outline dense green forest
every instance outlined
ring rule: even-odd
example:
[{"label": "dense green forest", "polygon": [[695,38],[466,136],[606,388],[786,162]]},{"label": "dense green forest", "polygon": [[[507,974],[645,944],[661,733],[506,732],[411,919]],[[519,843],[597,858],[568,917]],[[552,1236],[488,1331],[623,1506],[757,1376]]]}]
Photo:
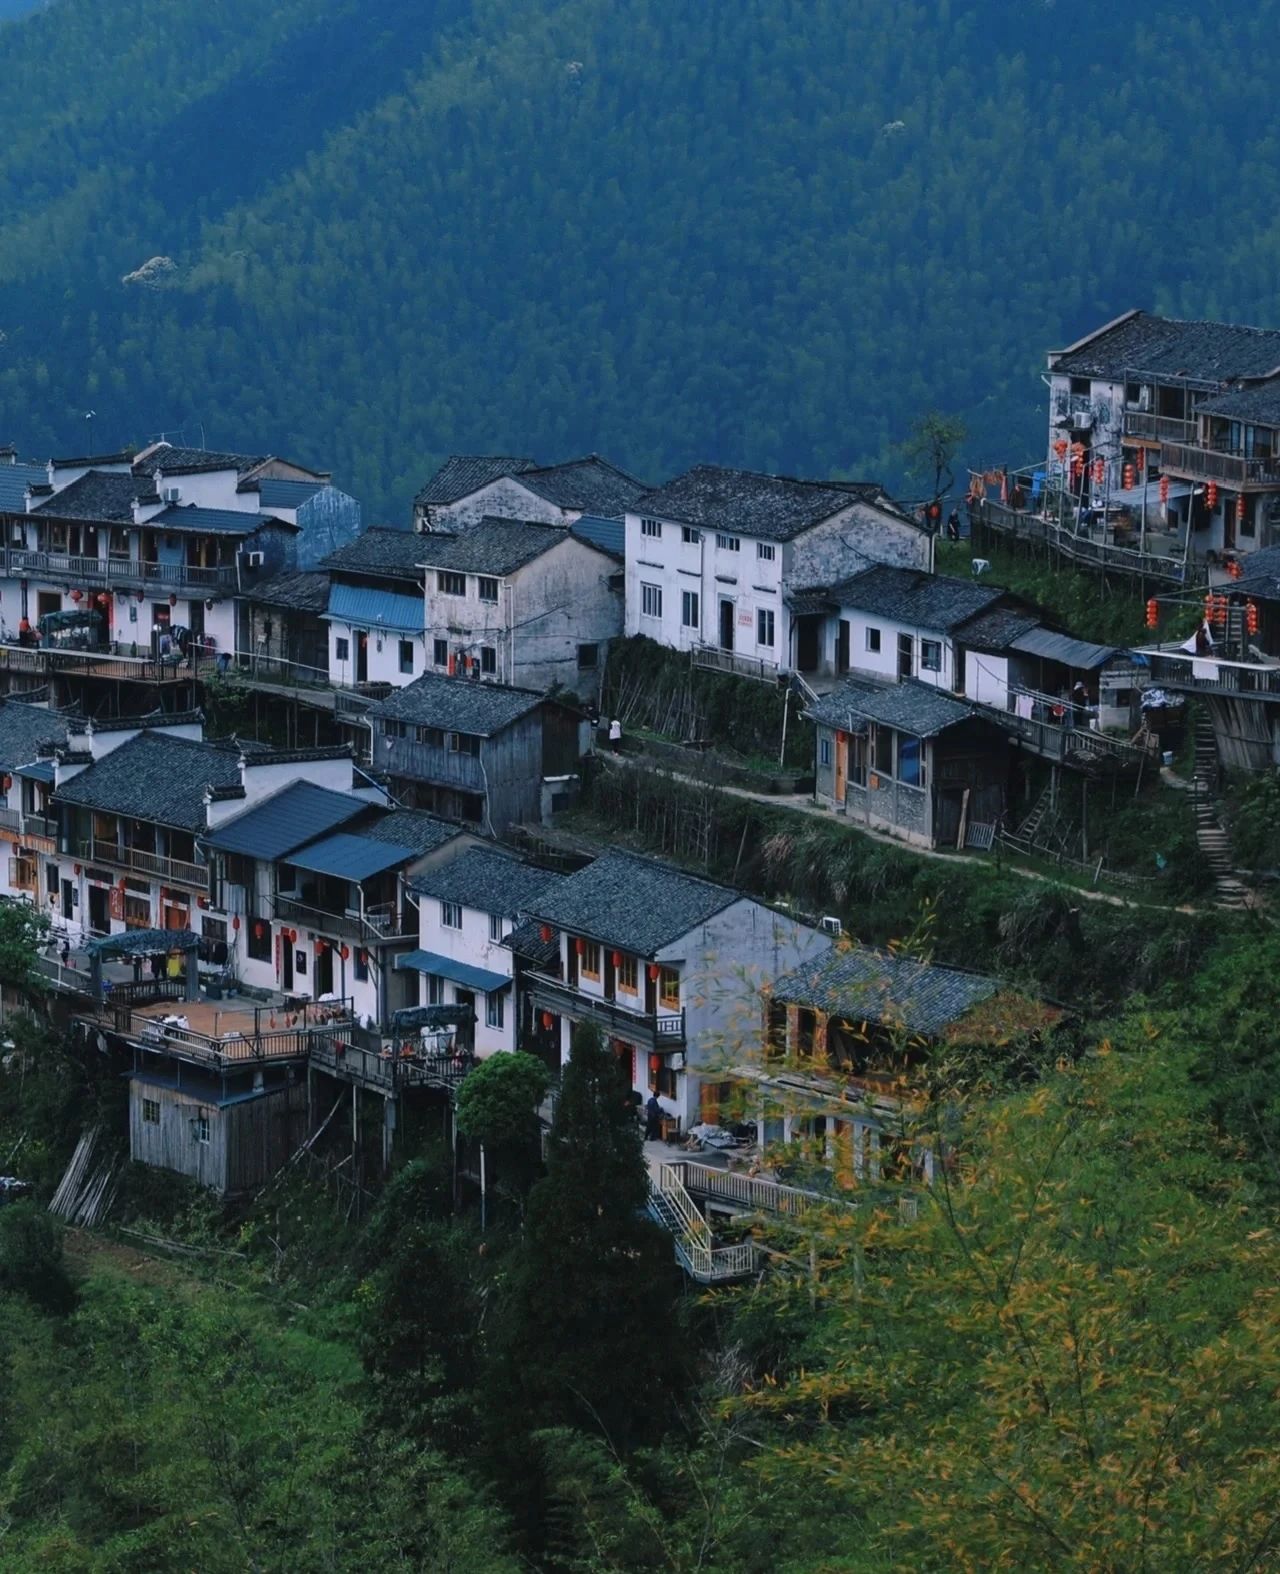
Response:
[{"label": "dense green forest", "polygon": [[83,449],[89,409],[95,447],[181,430],[191,442],[291,452],[329,466],[381,516],[404,517],[412,490],[444,452],[480,447],[552,458],[593,448],[653,479],[698,458],[806,473],[898,473],[897,444],[926,405],[960,412],[972,433],[969,458],[1021,460],[1037,450],[1043,426],[1042,354],[1128,306],[1280,323],[1274,236],[1280,193],[1269,89],[1280,48],[1278,0],[1208,14],[1179,0],[1132,4],[949,0],[886,7],[867,0],[748,0],[734,7],[596,0],[277,0],[57,0],[6,33],[7,74],[23,83],[0,149],[0,403],[4,436],[34,455]]}]

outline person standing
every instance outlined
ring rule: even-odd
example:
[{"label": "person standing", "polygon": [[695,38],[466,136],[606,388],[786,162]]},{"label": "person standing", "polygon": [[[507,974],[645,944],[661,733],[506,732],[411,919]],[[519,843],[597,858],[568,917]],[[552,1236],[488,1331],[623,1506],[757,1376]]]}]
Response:
[{"label": "person standing", "polygon": [[620,720],[615,717],[611,721],[609,727],[609,741],[611,750],[615,755],[621,752],[622,729]]},{"label": "person standing", "polygon": [[655,1094],[652,1092],[645,1107],[645,1141],[652,1141],[661,1140],[662,1132],[662,1108]]}]

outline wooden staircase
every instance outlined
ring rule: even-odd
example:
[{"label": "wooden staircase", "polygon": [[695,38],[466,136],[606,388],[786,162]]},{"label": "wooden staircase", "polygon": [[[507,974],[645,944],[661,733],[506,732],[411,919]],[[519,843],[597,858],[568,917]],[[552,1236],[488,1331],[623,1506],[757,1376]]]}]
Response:
[{"label": "wooden staircase", "polygon": [[1219,773],[1217,748],[1210,719],[1201,711],[1197,711],[1194,730],[1193,806],[1198,845],[1213,875],[1216,905],[1225,909],[1240,911],[1250,908],[1250,891],[1235,868],[1229,836],[1218,815],[1216,801]]}]

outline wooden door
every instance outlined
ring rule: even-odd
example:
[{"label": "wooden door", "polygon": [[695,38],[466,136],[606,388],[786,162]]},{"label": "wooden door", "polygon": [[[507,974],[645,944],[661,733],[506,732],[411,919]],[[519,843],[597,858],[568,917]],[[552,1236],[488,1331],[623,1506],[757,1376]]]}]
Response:
[{"label": "wooden door", "polygon": [[835,774],[834,785],[834,796],[837,802],[843,802],[846,787],[848,762],[848,734],[837,730],[835,737],[834,770]]}]

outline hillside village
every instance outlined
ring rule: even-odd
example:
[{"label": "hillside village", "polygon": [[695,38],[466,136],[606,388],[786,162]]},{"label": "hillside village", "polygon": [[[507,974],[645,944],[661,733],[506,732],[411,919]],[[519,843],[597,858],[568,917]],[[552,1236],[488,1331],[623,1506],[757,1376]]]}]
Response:
[{"label": "hillside village", "polygon": [[[1227,773],[1263,773],[1280,761],[1280,333],[1130,314],[1048,358],[1052,403],[1042,463],[972,471],[962,496],[894,499],[874,480],[797,479],[703,464],[654,485],[595,455],[548,464],[512,456],[454,455],[424,480],[403,529],[373,524],[315,456],[247,455],[152,443],[135,452],[0,463],[0,821],[12,847],[0,866],[0,893],[48,922],[37,966],[56,1016],[128,1073],[130,1156],[234,1200],[260,1188],[331,1121],[344,1095],[377,1111],[378,1142],[359,1156],[366,1176],[385,1171],[414,1108],[450,1110],[473,1067],[507,1050],[537,1056],[554,1086],[580,1022],[600,1027],[645,1121],[654,1213],[693,1280],[732,1279],[758,1266],[754,1248],[720,1234],[744,1205],[785,1212],[813,1190],[838,1195],[891,1174],[928,1186],[946,1155],[909,1135],[912,1076],[939,1042],[996,1044],[1016,1030],[1047,1042],[1072,1009],[996,977],[865,942],[843,916],[712,877],[693,840],[678,863],[574,820],[601,782],[648,779],[764,803],[926,856],[1005,862],[1092,899],[1174,906],[1154,861],[1139,870],[1108,859],[1104,805],[1158,790],[1188,819],[1204,908],[1235,912],[1263,901],[1251,872],[1237,868],[1218,800]],[[776,765],[686,722],[665,730],[620,704],[630,651],[673,672],[733,685],[743,711],[781,708]],[[1100,643],[992,571],[1000,552],[1095,580],[1141,609],[1146,639]]]}]

